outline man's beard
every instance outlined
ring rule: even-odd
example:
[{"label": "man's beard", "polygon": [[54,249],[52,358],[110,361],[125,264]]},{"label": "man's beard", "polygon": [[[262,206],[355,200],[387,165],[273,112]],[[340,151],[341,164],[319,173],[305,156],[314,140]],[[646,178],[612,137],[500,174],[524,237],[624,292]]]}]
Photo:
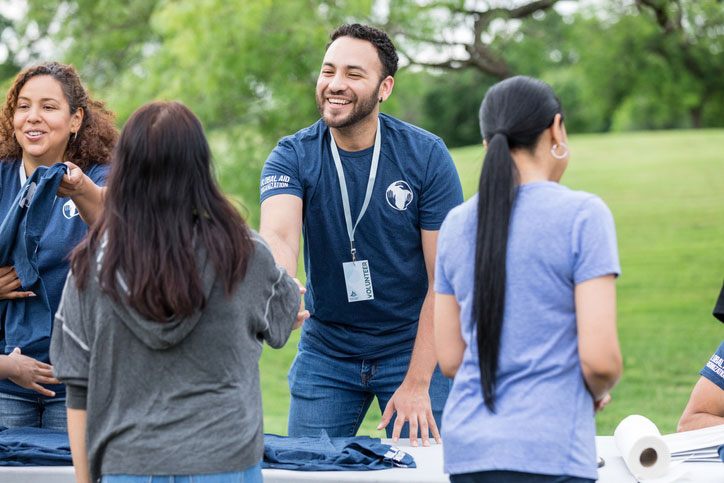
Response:
[{"label": "man's beard", "polygon": [[318,109],[326,125],[329,127],[340,129],[349,127],[357,123],[372,113],[378,102],[376,92],[369,96],[361,99],[355,96],[351,100],[354,106],[352,112],[345,118],[329,118],[324,115],[324,104],[325,100],[324,95],[320,98],[320,96],[316,96],[316,101]]}]

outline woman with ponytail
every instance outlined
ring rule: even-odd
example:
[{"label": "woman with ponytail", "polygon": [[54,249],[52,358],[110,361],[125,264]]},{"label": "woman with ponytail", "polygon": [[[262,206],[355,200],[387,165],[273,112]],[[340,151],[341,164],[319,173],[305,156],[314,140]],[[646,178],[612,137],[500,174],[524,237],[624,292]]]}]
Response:
[{"label": "woman with ponytail", "polygon": [[622,365],[616,327],[615,278],[620,273],[613,217],[599,197],[558,184],[570,158],[560,102],[547,84],[522,75],[497,83],[487,92],[480,110],[480,125],[486,152],[477,195],[449,213],[440,231],[435,276],[435,340],[440,366],[446,376],[456,378],[443,414],[445,470],[454,482],[585,482],[597,479],[594,413],[610,401],[609,392],[619,379]]}]

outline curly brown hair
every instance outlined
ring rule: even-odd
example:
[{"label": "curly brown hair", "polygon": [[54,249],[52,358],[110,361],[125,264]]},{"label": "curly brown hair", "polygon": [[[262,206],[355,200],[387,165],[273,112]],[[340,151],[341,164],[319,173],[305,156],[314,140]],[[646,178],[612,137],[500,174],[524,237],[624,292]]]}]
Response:
[{"label": "curly brown hair", "polygon": [[22,149],[14,135],[13,119],[20,91],[30,78],[47,75],[55,79],[60,85],[65,97],[69,104],[71,115],[81,108],[85,112],[76,138],[71,137],[65,151],[64,159],[72,162],[84,170],[94,164],[107,164],[110,160],[111,154],[118,138],[118,133],[114,124],[114,114],[105,108],[105,103],[90,99],[74,67],[56,62],[50,62],[27,68],[18,74],[0,110],[0,160],[5,161],[22,158]]}]

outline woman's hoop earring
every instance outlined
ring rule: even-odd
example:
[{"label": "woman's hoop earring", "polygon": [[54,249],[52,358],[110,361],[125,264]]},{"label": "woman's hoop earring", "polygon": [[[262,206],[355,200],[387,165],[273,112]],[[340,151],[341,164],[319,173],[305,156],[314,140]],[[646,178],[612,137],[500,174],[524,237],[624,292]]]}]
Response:
[{"label": "woman's hoop earring", "polygon": [[[562,143],[559,145],[555,143],[551,149],[551,153],[553,157],[557,159],[561,159],[565,158],[568,154],[568,149],[566,143]],[[565,151],[560,155],[556,153],[556,151],[560,145]]]},{"label": "woman's hoop earring", "polygon": [[77,131],[73,133],[71,141],[74,142],[77,138],[78,131]]}]

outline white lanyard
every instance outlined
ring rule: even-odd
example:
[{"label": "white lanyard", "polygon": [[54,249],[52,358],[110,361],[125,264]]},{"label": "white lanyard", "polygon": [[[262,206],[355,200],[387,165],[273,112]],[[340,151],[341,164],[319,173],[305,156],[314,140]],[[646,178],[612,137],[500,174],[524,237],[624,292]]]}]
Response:
[{"label": "white lanyard", "polygon": [[24,165],[24,161],[21,160],[19,171],[20,183],[21,187],[24,186],[25,182],[27,181],[27,177]]},{"label": "white lanyard", "polygon": [[344,174],[338,150],[330,128],[330,145],[339,180],[341,195],[347,230],[350,242],[350,248],[352,257],[352,261],[356,261],[356,249],[354,243],[354,234],[356,227],[365,213],[370,201],[374,185],[379,160],[381,141],[380,122],[378,117],[377,129],[373,151],[371,167],[365,196],[363,204],[356,222],[352,226],[349,198]]}]

